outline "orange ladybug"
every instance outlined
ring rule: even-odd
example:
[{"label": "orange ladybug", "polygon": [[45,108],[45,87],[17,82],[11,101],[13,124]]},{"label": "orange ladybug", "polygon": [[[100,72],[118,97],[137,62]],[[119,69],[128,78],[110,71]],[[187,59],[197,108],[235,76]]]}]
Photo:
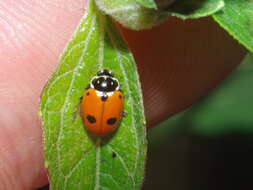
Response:
[{"label": "orange ladybug", "polygon": [[103,69],[98,72],[96,76],[91,79],[91,81],[85,91],[83,97],[81,101],[81,116],[83,119],[84,124],[87,129],[92,132],[99,135],[104,135],[110,133],[116,129],[119,124],[123,113],[123,109],[124,99],[122,90],[120,90],[120,85],[118,81],[114,76],[113,72],[111,70]]}]

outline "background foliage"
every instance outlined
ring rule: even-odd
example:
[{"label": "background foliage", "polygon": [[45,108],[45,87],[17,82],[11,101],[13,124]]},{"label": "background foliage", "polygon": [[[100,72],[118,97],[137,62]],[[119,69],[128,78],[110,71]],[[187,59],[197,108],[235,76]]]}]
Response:
[{"label": "background foliage", "polygon": [[166,186],[169,189],[180,189],[184,190],[199,189],[204,189],[209,190],[214,189],[218,190],[231,189],[239,189],[243,187],[253,187],[253,185],[250,174],[253,168],[252,160],[253,158],[253,124],[252,109],[253,103],[252,99],[253,95],[253,91],[251,87],[253,82],[253,54],[248,54],[245,58],[240,66],[220,85],[207,96],[200,101],[184,111],[175,115],[149,131],[149,148],[147,174],[146,182],[143,189],[148,190],[156,188],[161,189]]}]

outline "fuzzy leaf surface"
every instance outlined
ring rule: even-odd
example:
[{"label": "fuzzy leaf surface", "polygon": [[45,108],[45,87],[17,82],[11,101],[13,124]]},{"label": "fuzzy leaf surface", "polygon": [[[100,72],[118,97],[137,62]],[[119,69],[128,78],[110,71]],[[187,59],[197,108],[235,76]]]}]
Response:
[{"label": "fuzzy leaf surface", "polygon": [[221,26],[225,29],[236,39],[249,50],[253,53],[253,1],[251,0],[225,0],[225,8],[220,11],[216,13],[213,17]]},{"label": "fuzzy leaf surface", "polygon": [[170,6],[169,6],[167,10],[171,15],[176,16],[183,19],[198,18],[208,16],[218,11],[222,8],[224,7],[224,1],[222,0],[177,0]]},{"label": "fuzzy leaf surface", "polygon": [[157,8],[156,3],[154,0],[136,0],[138,3],[147,8]]},{"label": "fuzzy leaf surface", "polygon": [[[142,95],[137,71],[132,54],[120,36],[110,18],[102,14],[95,6],[93,0],[91,0],[85,14],[78,28],[72,37],[64,51],[60,59],[60,63],[46,85],[41,96],[40,111],[44,128],[45,164],[49,168],[50,184],[51,190],[104,190],[108,189],[113,190],[124,190],[140,189],[144,174],[144,169],[146,153],[146,140],[145,121],[143,109]],[[127,112],[127,116],[123,118],[117,131],[113,134],[102,138],[95,137],[91,135],[85,130],[79,111],[80,98],[83,94],[87,85],[92,77],[102,68],[112,69],[122,85],[122,89],[127,95],[125,98],[124,110]],[[102,142],[98,145],[98,141]]]},{"label": "fuzzy leaf surface", "polygon": [[[99,8],[101,10],[106,14],[110,15],[111,16],[120,23],[126,27],[132,29],[137,30],[149,28],[160,23],[161,22],[168,16],[166,12],[162,11],[158,11],[154,9],[148,8],[144,6],[144,0],[124,0],[126,1],[118,0],[95,0],[95,1]],[[145,0],[146,3],[147,0]]]}]

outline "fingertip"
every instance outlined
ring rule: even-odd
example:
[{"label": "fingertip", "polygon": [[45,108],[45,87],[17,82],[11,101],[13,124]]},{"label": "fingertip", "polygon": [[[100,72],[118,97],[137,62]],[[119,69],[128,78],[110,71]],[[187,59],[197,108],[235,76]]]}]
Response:
[{"label": "fingertip", "polygon": [[184,109],[197,101],[206,95],[215,87],[239,64],[245,53],[245,49],[241,46],[225,31],[217,25],[214,21],[209,18],[182,21],[182,20],[170,17],[167,21],[160,25],[149,30],[135,31],[123,29],[123,33],[131,48],[138,66],[142,87],[144,98],[144,104],[148,127],[151,127],[164,120],[170,116]]}]

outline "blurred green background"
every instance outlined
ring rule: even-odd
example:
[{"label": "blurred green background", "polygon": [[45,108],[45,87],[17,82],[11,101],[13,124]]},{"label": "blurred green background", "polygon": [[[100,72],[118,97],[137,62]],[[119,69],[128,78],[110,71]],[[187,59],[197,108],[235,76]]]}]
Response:
[{"label": "blurred green background", "polygon": [[174,116],[148,132],[149,145],[148,154],[148,159],[146,173],[147,176],[143,188],[145,190],[157,189],[182,190],[210,190],[253,189],[252,170],[253,172],[253,78],[253,54],[248,54],[234,72],[206,97],[186,110]]},{"label": "blurred green background", "polygon": [[[248,54],[234,72],[206,97],[201,100],[184,111],[179,113],[156,127],[148,131],[148,140],[149,144],[147,165],[146,166],[146,175],[143,190],[207,190],[216,190],[253,189],[253,153],[253,84],[253,54]],[[44,187],[43,190],[49,189]]]}]

